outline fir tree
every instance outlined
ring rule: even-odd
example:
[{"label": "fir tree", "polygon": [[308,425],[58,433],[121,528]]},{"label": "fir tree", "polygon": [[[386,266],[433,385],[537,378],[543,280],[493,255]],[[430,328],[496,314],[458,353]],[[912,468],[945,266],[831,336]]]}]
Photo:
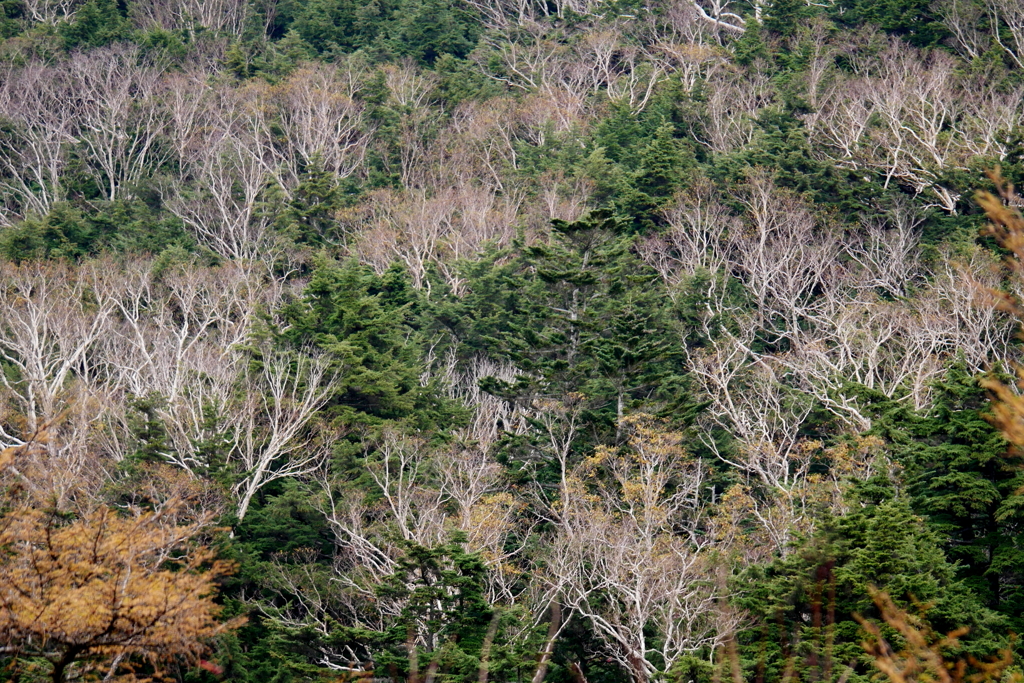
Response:
[{"label": "fir tree", "polygon": [[1021,609],[1024,604],[1024,546],[1024,498],[1021,494],[1024,478],[1019,459],[1003,436],[987,419],[988,395],[961,361],[950,367],[942,381],[936,383],[933,408],[924,414],[905,413],[898,421],[891,415],[889,433],[896,441],[895,453],[906,469],[905,477],[915,510],[922,514],[942,540],[946,555],[958,565],[957,574],[981,599],[987,606],[1015,619],[1014,629],[1020,628]]}]

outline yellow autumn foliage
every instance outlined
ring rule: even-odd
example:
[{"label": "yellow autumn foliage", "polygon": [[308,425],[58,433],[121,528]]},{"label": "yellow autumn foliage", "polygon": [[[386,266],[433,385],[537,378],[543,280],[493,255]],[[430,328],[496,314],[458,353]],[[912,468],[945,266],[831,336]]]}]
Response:
[{"label": "yellow autumn foliage", "polygon": [[109,672],[113,663],[130,672],[132,665],[143,661],[152,668],[177,657],[195,659],[206,649],[206,640],[238,625],[240,621],[218,622],[219,607],[213,602],[217,580],[232,572],[231,564],[215,560],[211,550],[192,544],[203,524],[179,525],[166,522],[165,513],[146,512],[127,517],[101,505],[87,515],[68,521],[58,514],[34,508],[17,509],[0,519],[0,647],[16,657],[43,657],[51,663],[54,683],[65,680],[73,669],[77,677]]},{"label": "yellow autumn foliage", "polygon": [[[1009,647],[993,658],[983,661],[973,657],[952,659],[949,654],[960,645],[959,639],[968,632],[968,628],[961,628],[944,635],[935,632],[923,617],[898,607],[885,592],[872,588],[871,595],[888,630],[884,632],[878,623],[856,616],[868,636],[863,645],[880,673],[879,679],[897,683],[1022,683],[1021,672],[1012,669],[1013,657]],[[893,633],[898,634],[898,639],[891,638]]]},{"label": "yellow autumn foliage", "polygon": [[[1002,178],[997,169],[989,174],[998,189],[998,195],[987,192],[978,192],[975,197],[990,222],[982,233],[991,236],[1004,248],[1013,254],[1005,260],[1019,282],[1024,276],[1024,217],[1016,206],[1020,205],[1021,199],[1012,186]],[[995,378],[989,378],[983,381],[983,385],[995,394],[997,400],[992,405],[993,421],[1003,432],[1009,441],[1019,447],[1024,446],[1024,396],[1019,392],[1024,391],[1024,369],[1017,366],[1017,390]],[[989,290],[988,294],[992,297],[996,306],[1010,314],[1020,322],[1024,322],[1024,306],[1018,298],[1005,292]]]}]

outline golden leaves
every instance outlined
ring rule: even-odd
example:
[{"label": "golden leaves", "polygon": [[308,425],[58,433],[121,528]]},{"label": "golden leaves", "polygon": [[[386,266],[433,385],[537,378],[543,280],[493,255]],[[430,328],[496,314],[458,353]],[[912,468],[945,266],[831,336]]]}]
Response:
[{"label": "golden leaves", "polygon": [[[984,210],[990,222],[983,230],[984,235],[992,236],[1004,248],[1013,253],[1005,261],[1019,281],[1024,273],[1024,217],[1014,205],[1020,205],[1022,199],[1016,193],[1012,185],[1005,181],[998,168],[989,173],[989,177],[997,186],[998,196],[988,192],[976,192],[975,199]],[[1024,447],[1024,398],[1010,386],[993,377],[982,380],[981,384],[995,395],[992,422],[1001,429],[1008,440],[1019,447]],[[1006,292],[987,290],[996,307],[1011,314],[1020,322],[1024,322],[1024,308],[1018,298]],[[1016,369],[1018,390],[1024,390],[1024,368],[1018,365]]]},{"label": "golden leaves", "polygon": [[164,513],[146,512],[127,518],[102,505],[70,522],[55,512],[29,508],[15,510],[0,520],[0,635],[0,642],[22,654],[46,657],[54,666],[55,681],[75,661],[80,674],[100,669],[112,658],[126,668],[139,656],[152,665],[180,656],[195,658],[205,650],[204,640],[241,624],[240,620],[218,623],[219,607],[212,601],[217,580],[232,572],[232,564],[214,559],[212,550],[192,545],[193,538],[206,526],[201,523],[181,526],[168,522]]},{"label": "golden leaves", "polygon": [[15,446],[0,449],[0,472],[12,464],[19,451],[19,447]]}]

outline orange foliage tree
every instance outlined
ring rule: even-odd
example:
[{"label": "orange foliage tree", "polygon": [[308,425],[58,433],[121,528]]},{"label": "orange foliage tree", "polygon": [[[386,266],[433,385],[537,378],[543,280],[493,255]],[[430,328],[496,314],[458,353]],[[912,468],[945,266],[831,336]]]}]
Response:
[{"label": "orange foliage tree", "polygon": [[[219,607],[214,601],[217,580],[232,572],[232,564],[216,560],[212,551],[195,541],[208,526],[208,518],[181,525],[175,519],[175,505],[165,505],[159,510],[123,514],[99,504],[73,518],[25,501],[0,518],[0,655],[8,656],[11,668],[18,670],[43,660],[49,662],[51,681],[61,683],[69,678],[110,677],[135,678],[133,671],[140,663],[153,671],[177,657],[194,662],[205,649],[208,639],[240,625],[240,620],[218,622]],[[0,469],[10,459],[11,453],[0,453]]]}]

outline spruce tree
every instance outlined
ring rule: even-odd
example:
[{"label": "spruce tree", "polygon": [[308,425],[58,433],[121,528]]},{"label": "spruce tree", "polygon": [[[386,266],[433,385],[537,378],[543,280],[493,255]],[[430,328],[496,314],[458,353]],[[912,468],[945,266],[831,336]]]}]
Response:
[{"label": "spruce tree", "polygon": [[914,509],[925,517],[929,525],[940,537],[948,557],[958,565],[957,574],[989,607],[1013,618],[1015,631],[1022,626],[1021,610],[1024,605],[1024,535],[1024,498],[1021,491],[1024,481],[1019,455],[987,419],[988,395],[962,361],[951,366],[944,378],[935,385],[934,407],[924,414],[904,413],[898,422],[890,417],[890,433],[897,441],[894,451],[905,469],[905,476]]}]

